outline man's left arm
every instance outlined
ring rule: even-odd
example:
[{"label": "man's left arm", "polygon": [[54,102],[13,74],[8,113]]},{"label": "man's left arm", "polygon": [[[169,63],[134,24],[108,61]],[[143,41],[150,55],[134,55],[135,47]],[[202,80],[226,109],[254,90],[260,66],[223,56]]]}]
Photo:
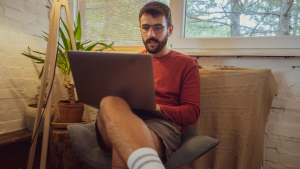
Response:
[{"label": "man's left arm", "polygon": [[170,119],[174,122],[179,125],[193,124],[196,123],[200,114],[200,86],[199,69],[196,61],[194,62],[190,62],[190,64],[185,70],[183,79],[181,83],[180,100],[180,105],[176,106],[162,105],[160,105],[157,107],[159,111],[159,107],[163,113]]}]

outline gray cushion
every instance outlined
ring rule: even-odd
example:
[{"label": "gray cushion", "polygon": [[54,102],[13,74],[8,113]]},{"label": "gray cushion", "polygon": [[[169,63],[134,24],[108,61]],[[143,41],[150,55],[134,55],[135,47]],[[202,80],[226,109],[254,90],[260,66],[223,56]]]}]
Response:
[{"label": "gray cushion", "polygon": [[69,135],[70,136],[73,147],[79,158],[80,158],[92,167],[102,169],[110,169],[111,167],[112,160],[111,156],[104,153],[99,147],[96,138],[95,125],[94,123],[90,123],[88,124],[84,124],[68,125],[67,127]]},{"label": "gray cushion", "polygon": [[[91,166],[95,168],[104,169],[110,169],[112,160],[110,155],[105,154],[98,146],[96,139],[95,126],[94,122],[89,124],[84,124],[68,125],[67,127],[72,143],[74,149],[78,156],[84,161]],[[186,133],[182,137],[182,142],[180,148],[169,156],[169,162],[165,165],[167,169],[175,169],[180,167],[198,158],[213,148],[218,145],[219,141],[210,137],[206,136],[199,136],[193,132],[191,125],[187,125],[187,129]]]},{"label": "gray cushion", "polygon": [[200,157],[213,148],[219,144],[219,141],[210,137],[206,136],[200,136],[194,133],[194,132],[191,125],[186,125],[187,129],[186,133],[182,136],[182,140],[181,143],[180,148],[169,156],[169,158],[168,163],[164,166],[168,169],[175,169],[180,167],[190,162],[195,160]]}]

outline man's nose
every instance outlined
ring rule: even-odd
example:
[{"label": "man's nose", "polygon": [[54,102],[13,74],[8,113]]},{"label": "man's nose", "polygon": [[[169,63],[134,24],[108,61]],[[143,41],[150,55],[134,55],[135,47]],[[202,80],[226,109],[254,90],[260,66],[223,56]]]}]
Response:
[{"label": "man's nose", "polygon": [[153,29],[153,27],[150,27],[148,34],[148,37],[155,37],[155,33]]}]

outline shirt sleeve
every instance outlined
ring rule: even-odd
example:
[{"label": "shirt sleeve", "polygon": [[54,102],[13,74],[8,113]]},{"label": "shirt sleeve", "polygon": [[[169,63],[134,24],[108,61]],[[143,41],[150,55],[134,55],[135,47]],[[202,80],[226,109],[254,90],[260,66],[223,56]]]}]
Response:
[{"label": "shirt sleeve", "polygon": [[184,71],[181,82],[180,93],[180,102],[178,106],[163,105],[159,105],[166,116],[170,119],[176,124],[181,125],[192,124],[196,123],[200,115],[200,81],[199,70],[196,59],[194,61],[189,64]]}]

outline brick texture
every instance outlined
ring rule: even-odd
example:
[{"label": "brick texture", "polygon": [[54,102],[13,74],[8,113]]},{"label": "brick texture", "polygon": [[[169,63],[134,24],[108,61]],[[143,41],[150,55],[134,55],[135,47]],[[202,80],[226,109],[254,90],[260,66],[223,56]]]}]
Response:
[{"label": "brick texture", "polygon": [[0,107],[0,134],[21,129],[26,127],[24,112],[26,105],[34,102],[32,99],[37,93],[36,87],[41,83],[38,77],[42,65],[38,65],[32,60],[20,54],[24,51],[27,51],[27,47],[29,46],[33,49],[39,51],[46,51],[46,43],[41,39],[32,35],[42,35],[42,31],[48,31],[49,23],[48,12],[50,9],[46,7],[49,3],[48,0],[0,0],[0,50]]}]

